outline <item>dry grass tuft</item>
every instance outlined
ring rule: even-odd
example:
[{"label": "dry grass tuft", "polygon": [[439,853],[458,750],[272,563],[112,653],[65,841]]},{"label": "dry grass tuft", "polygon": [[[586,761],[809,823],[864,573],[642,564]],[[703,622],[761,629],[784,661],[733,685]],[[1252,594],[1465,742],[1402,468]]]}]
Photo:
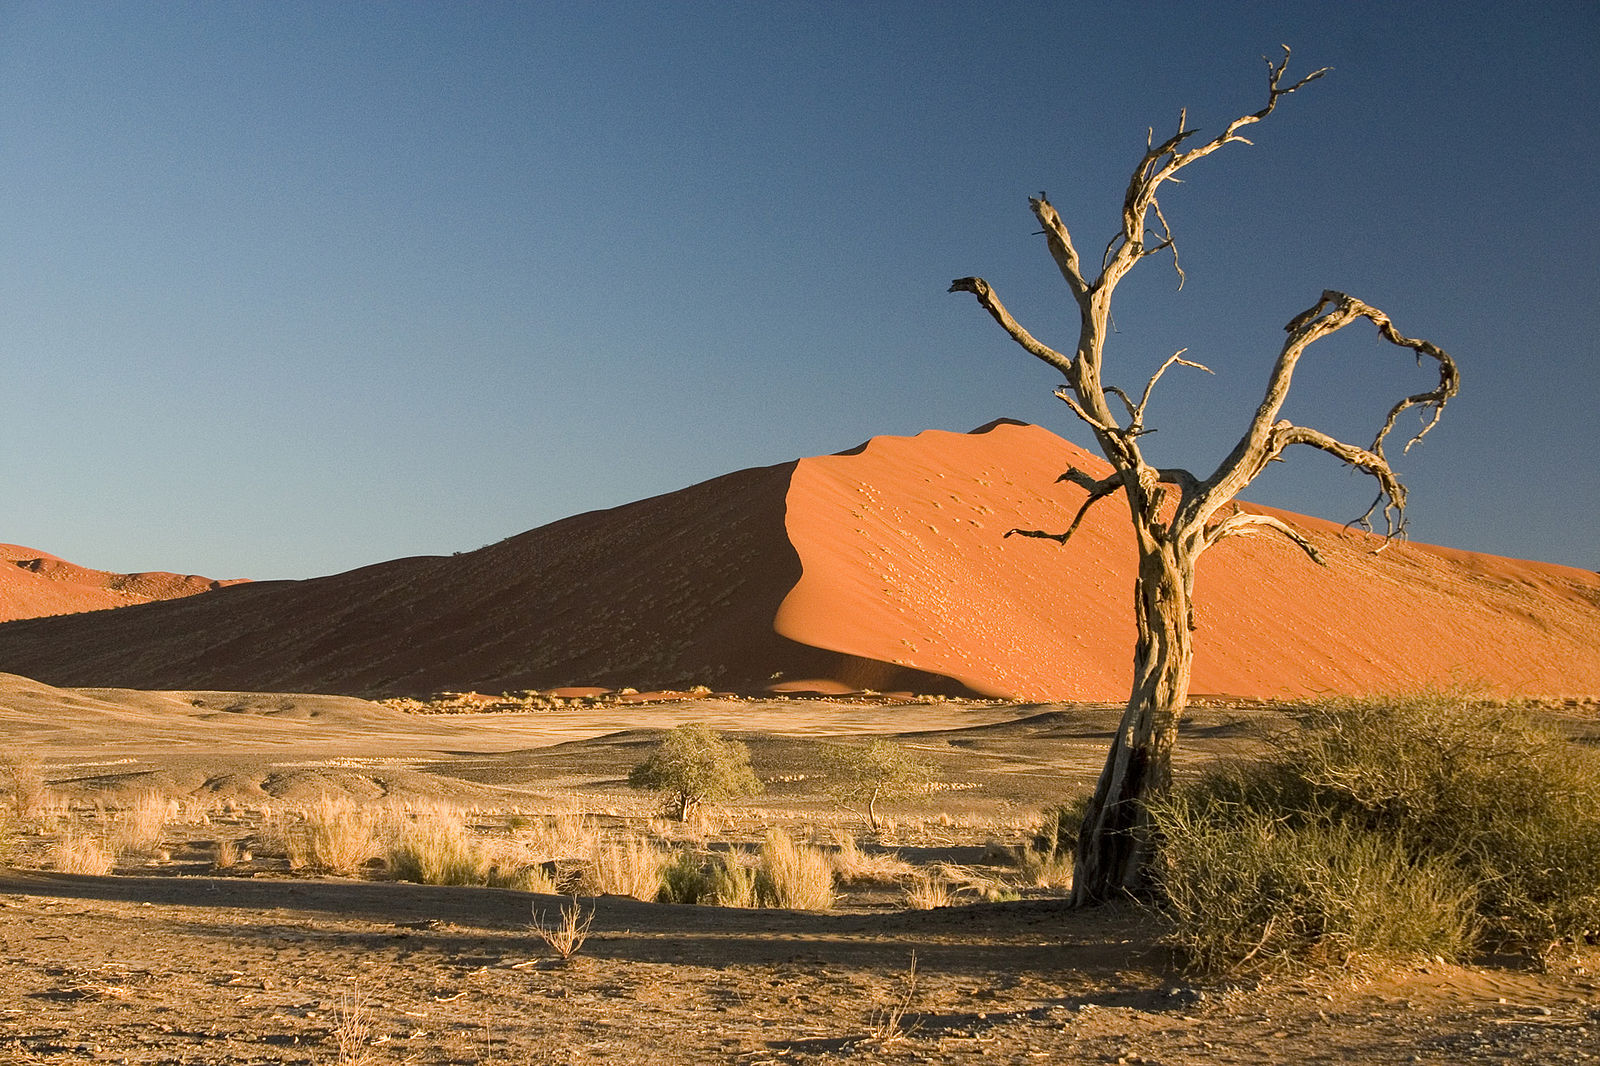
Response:
[{"label": "dry grass tuft", "polygon": [[807,910],[827,910],[832,908],[834,901],[835,870],[833,858],[825,849],[809,845],[798,845],[783,830],[773,829],[760,849],[760,868],[757,874],[757,889],[763,902],[776,907]]},{"label": "dry grass tuft", "polygon": [[334,1034],[337,1050],[337,1063],[341,1066],[360,1066],[367,1061],[373,1036],[373,1025],[363,997],[357,992],[340,994],[334,1010]]},{"label": "dry grass tuft", "polygon": [[950,906],[954,901],[952,886],[936,873],[920,872],[909,881],[904,890],[904,898],[908,907],[917,910],[928,910]]},{"label": "dry grass tuft", "polygon": [[50,849],[50,863],[57,870],[68,873],[102,876],[111,873],[115,861],[113,853],[101,837],[67,826]]},{"label": "dry grass tuft", "polygon": [[917,990],[917,964],[916,953],[912,951],[909,968],[902,982],[902,992],[886,1006],[874,1010],[870,1024],[870,1039],[882,1049],[886,1049],[897,1045],[915,1032],[920,1023],[908,1026],[904,1023]]},{"label": "dry grass tuft", "polygon": [[865,884],[890,885],[915,874],[915,868],[892,850],[866,852],[860,848],[853,833],[842,829],[834,831],[837,848],[833,857],[839,879],[848,884]]},{"label": "dry grass tuft", "polygon": [[237,866],[248,853],[241,850],[237,842],[231,838],[222,838],[217,841],[214,864],[217,869],[231,869]]},{"label": "dry grass tuft", "polygon": [[742,853],[734,851],[717,854],[713,857],[708,874],[709,888],[707,895],[703,901],[726,907],[739,908],[753,908],[761,905],[757,881],[757,871],[741,861]]},{"label": "dry grass tuft", "polygon": [[591,851],[582,875],[583,888],[591,895],[623,895],[650,902],[657,900],[662,890],[662,867],[667,857],[666,851],[650,840],[632,835],[624,837],[613,837],[600,840]]},{"label": "dry grass tuft", "polygon": [[51,799],[50,791],[44,777],[40,760],[35,756],[21,755],[0,761],[0,779],[10,796],[12,809],[19,819],[26,820],[39,818],[49,806]]},{"label": "dry grass tuft", "polygon": [[167,825],[176,812],[178,806],[174,800],[154,788],[139,793],[128,808],[120,813],[112,841],[114,850],[120,853],[149,854],[159,848]]},{"label": "dry grass tuft", "polygon": [[518,827],[513,832],[513,841],[536,861],[577,864],[587,861],[600,845],[601,833],[597,823],[586,815],[573,810],[547,816]]},{"label": "dry grass tuft", "polygon": [[1015,849],[1014,858],[1022,883],[1042,888],[1068,889],[1072,883],[1074,867],[1074,857],[1071,851],[1048,851],[1039,849],[1028,842]]},{"label": "dry grass tuft", "polygon": [[359,808],[347,798],[324,795],[305,813],[302,825],[288,832],[287,850],[291,866],[297,868],[313,868],[336,874],[355,874],[364,863],[378,855],[380,851],[376,815],[372,811]]},{"label": "dry grass tuft", "polygon": [[423,815],[398,827],[389,849],[388,859],[392,871],[399,878],[425,884],[456,885],[486,884],[491,865],[489,857],[460,821],[436,815]]},{"label": "dry grass tuft", "polygon": [[388,853],[389,865],[397,877],[419,883],[449,885],[484,885],[542,892],[554,892],[554,881],[517,841],[492,840],[469,831],[460,813],[437,811],[397,825]]}]

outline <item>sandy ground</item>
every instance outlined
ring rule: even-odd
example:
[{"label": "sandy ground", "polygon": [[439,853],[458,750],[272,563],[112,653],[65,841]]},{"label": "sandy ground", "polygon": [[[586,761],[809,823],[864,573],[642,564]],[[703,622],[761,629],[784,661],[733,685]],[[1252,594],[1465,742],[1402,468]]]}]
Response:
[{"label": "sandy ground", "polygon": [[[1430,965],[1394,972],[1230,988],[1190,983],[1172,966],[1153,916],[1136,908],[1073,912],[1048,894],[913,912],[885,894],[850,896],[831,914],[650,904],[615,896],[594,900],[594,934],[574,961],[558,962],[529,929],[533,912],[553,913],[560,898],[505,890],[294,876],[256,864],[221,876],[176,828],[165,861],[96,878],[23,868],[0,869],[0,1063],[484,1063],[1083,1062],[1172,1064],[1578,1062],[1600,1056],[1600,958],[1566,958],[1546,972],[1510,965]],[[303,801],[323,789],[371,799],[441,796],[496,809],[640,810],[621,780],[662,727],[696,718],[742,733],[770,791],[733,811],[732,825],[796,824],[836,817],[792,769],[829,734],[895,735],[938,762],[945,790],[896,806],[884,843],[907,858],[976,857],[991,836],[1018,838],[1041,805],[1092,779],[1116,717],[1114,707],[713,700],[564,712],[421,715],[341,698],[61,691],[4,678],[0,703],[9,736],[40,758],[55,790],[79,803],[116,803],[152,785],[196,803],[232,803],[239,825],[218,814],[208,832],[243,830],[250,804]],[[1182,747],[1186,768],[1257,743],[1287,721],[1266,707],[1198,706]]]}]

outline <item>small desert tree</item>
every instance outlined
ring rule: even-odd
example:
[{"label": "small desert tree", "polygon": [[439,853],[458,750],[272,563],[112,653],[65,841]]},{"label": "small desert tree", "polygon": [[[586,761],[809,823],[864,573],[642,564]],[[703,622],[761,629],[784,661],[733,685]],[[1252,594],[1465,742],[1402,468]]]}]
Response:
[{"label": "small desert tree", "polygon": [[917,794],[926,791],[933,781],[935,770],[933,764],[901,744],[879,738],[864,746],[836,747],[827,753],[830,780],[829,791],[840,805],[862,816],[872,831],[880,829],[876,806],[879,800]]},{"label": "small desert tree", "polygon": [[[1170,759],[1187,698],[1191,670],[1195,565],[1203,551],[1230,536],[1268,532],[1283,534],[1319,564],[1322,560],[1309,540],[1275,517],[1241,511],[1232,501],[1256,476],[1294,444],[1325,451],[1377,481],[1377,499],[1358,522],[1367,529],[1375,512],[1384,516],[1386,539],[1404,534],[1406,493],[1384,449],[1401,413],[1418,407],[1424,419],[1406,448],[1428,433],[1459,386],[1452,359],[1433,344],[1401,335],[1384,313],[1348,295],[1330,290],[1290,321],[1263,399],[1233,450],[1208,477],[1149,464],[1140,449],[1152,389],[1174,364],[1209,371],[1175,353],[1135,393],[1103,379],[1103,358],[1114,290],[1125,275],[1142,260],[1167,251],[1182,282],[1173,233],[1156,195],[1187,167],[1230,143],[1249,143],[1239,131],[1270,116],[1280,99],[1325,74],[1326,67],[1288,85],[1284,78],[1289,58],[1287,46],[1281,63],[1268,62],[1268,100],[1262,109],[1235,119],[1212,139],[1194,145],[1185,110],[1174,134],[1157,144],[1152,133],[1127,185],[1119,228],[1105,249],[1098,276],[1087,270],[1060,215],[1043,194],[1029,200],[1053,259],[1075,302],[1081,327],[1071,356],[1046,346],[1015,320],[986,281],[975,276],[955,280],[949,291],[969,292],[1019,345],[1067,379],[1055,393],[1090,430],[1112,469],[1103,479],[1073,468],[1060,477],[1088,494],[1067,531],[1013,530],[1009,533],[1067,542],[1091,506],[1120,491],[1127,497],[1139,557],[1134,599],[1137,632],[1132,691],[1078,839],[1074,902],[1093,903],[1139,885],[1149,846],[1147,801],[1170,786]],[[1363,447],[1279,418],[1298,362],[1312,344],[1362,319],[1374,324],[1381,339],[1438,368],[1437,386],[1395,402],[1370,445]]]},{"label": "small desert tree", "polygon": [[724,739],[717,731],[702,723],[688,723],[668,731],[651,755],[629,773],[628,782],[631,787],[663,794],[675,816],[681,821],[687,820],[694,805],[759,793],[763,786],[750,767],[748,748],[743,743]]}]

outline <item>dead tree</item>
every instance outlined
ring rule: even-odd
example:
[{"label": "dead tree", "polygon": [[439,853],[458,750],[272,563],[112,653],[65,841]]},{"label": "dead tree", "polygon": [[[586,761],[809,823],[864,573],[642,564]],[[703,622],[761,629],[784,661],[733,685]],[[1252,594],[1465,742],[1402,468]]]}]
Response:
[{"label": "dead tree", "polygon": [[[1131,694],[1080,833],[1073,899],[1078,904],[1098,902],[1139,888],[1149,846],[1146,804],[1170,787],[1170,762],[1190,684],[1194,627],[1192,597],[1196,564],[1203,551],[1232,535],[1281,533],[1319,564],[1323,561],[1310,541],[1279,519],[1227,506],[1261,471],[1293,445],[1307,445],[1331,454],[1377,481],[1377,499],[1357,523],[1370,530],[1374,514],[1383,516],[1385,541],[1404,535],[1406,492],[1384,450],[1402,412],[1418,407],[1423,422],[1405,448],[1426,436],[1459,386],[1453,359],[1433,344],[1401,335],[1383,312],[1343,293],[1328,291],[1290,322],[1261,403],[1235,447],[1214,471],[1203,479],[1185,469],[1152,467],[1140,452],[1146,412],[1154,387],[1174,365],[1210,371],[1176,353],[1158,368],[1137,394],[1103,381],[1103,357],[1114,290],[1140,260],[1169,253],[1181,287],[1183,278],[1173,234],[1157,194],[1185,168],[1228,144],[1249,142],[1240,131],[1272,114],[1280,99],[1324,75],[1326,67],[1287,85],[1288,47],[1279,63],[1267,62],[1269,96],[1263,109],[1236,119],[1212,139],[1189,146],[1197,134],[1181,111],[1176,133],[1156,144],[1152,132],[1127,187],[1119,230],[1106,247],[1098,276],[1089,277],[1064,221],[1043,194],[1029,200],[1052,257],[1080,310],[1080,332],[1072,355],[1045,346],[1011,316],[989,284],[977,276],[955,280],[949,291],[969,292],[1021,347],[1060,372],[1067,381],[1055,393],[1090,430],[1113,471],[1101,480],[1073,468],[1060,478],[1088,492],[1067,531],[1013,530],[1009,533],[1067,542],[1093,505],[1119,492],[1126,494],[1138,551],[1135,608],[1137,636]],[[1438,386],[1398,401],[1367,448],[1278,418],[1298,363],[1311,344],[1360,320],[1374,324],[1381,339],[1437,366]]]}]

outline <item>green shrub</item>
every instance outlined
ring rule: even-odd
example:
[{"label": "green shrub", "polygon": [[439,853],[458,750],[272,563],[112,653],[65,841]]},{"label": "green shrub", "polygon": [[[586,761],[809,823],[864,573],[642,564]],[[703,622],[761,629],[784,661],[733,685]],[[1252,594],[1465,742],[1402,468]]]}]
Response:
[{"label": "green shrub", "polygon": [[674,853],[659,866],[660,886],[659,901],[667,903],[693,904],[709,900],[713,892],[714,882],[711,871],[703,861],[701,856],[686,847]]},{"label": "green shrub", "polygon": [[691,723],[669,730],[653,753],[629,773],[628,783],[631,787],[661,793],[678,821],[687,821],[692,808],[697,804],[756,794],[763,788],[750,767],[748,748],[743,743],[724,739],[717,731],[702,723]]},{"label": "green shrub", "polygon": [[[1175,935],[1196,964],[1208,969],[1294,957],[1313,960],[1367,954],[1458,954],[1475,945],[1542,953],[1558,942],[1600,935],[1600,753],[1573,742],[1515,709],[1443,696],[1327,703],[1303,714],[1299,731],[1284,738],[1271,756],[1218,769],[1152,811],[1159,848],[1158,875],[1179,930]],[[1301,911],[1351,907],[1376,913],[1360,921],[1306,917]],[[1453,900],[1462,913],[1456,922],[1433,912]],[[1455,952],[1426,943],[1447,944],[1458,927],[1466,938]]]}]

